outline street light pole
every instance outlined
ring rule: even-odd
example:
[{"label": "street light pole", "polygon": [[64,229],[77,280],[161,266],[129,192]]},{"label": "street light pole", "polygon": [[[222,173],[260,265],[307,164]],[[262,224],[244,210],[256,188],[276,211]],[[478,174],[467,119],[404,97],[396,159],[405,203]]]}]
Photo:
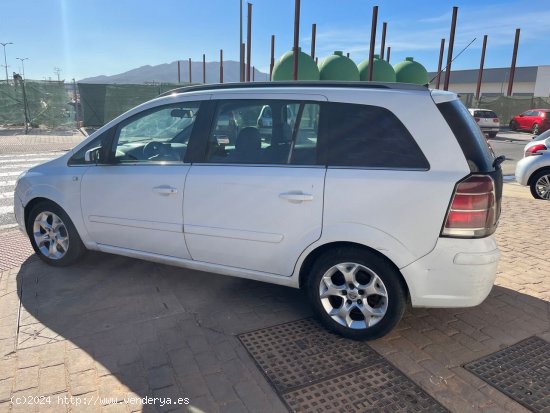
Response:
[{"label": "street light pole", "polygon": [[25,77],[24,62],[25,60],[29,60],[29,58],[21,58],[17,57],[16,59],[21,61],[22,65],[22,73],[24,79]]},{"label": "street light pole", "polygon": [[6,50],[6,46],[14,43],[10,42],[6,42],[8,43],[0,43],[3,47],[4,51],[4,59],[5,63],[4,68],[5,66],[6,84],[10,83],[9,82],[8,71],[7,69],[8,65],[7,66]]}]

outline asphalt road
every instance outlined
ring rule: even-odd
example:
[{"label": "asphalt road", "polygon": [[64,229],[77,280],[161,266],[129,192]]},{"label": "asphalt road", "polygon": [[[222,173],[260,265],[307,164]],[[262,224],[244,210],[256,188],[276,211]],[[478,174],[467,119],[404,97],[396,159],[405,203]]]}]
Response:
[{"label": "asphalt road", "polygon": [[523,149],[527,143],[527,140],[523,141],[516,140],[512,141],[502,139],[500,134],[497,139],[493,139],[489,140],[490,143],[497,156],[504,155],[506,156],[506,160],[503,162],[502,166],[504,175],[515,175],[515,170],[516,164],[519,160],[523,158]]}]

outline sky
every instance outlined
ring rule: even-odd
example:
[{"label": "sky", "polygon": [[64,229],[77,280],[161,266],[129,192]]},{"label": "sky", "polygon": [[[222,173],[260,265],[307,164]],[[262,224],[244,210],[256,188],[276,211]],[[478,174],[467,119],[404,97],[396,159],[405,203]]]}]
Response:
[{"label": "sky", "polygon": [[[116,74],[145,65],[153,65],[191,58],[199,62],[205,52],[207,61],[218,61],[220,47],[224,49],[224,59],[239,60],[239,0],[164,0],[148,1],[132,0],[0,0],[0,42],[14,42],[6,47],[8,73],[21,72],[21,62],[15,58],[29,58],[24,61],[26,79],[58,78],[53,68],[61,68],[61,79],[67,79]],[[391,46],[391,63],[396,64],[411,55],[430,71],[436,71],[441,38],[449,39],[452,7],[459,6],[454,51],[454,56],[476,37],[476,41],[453,62],[453,69],[474,69],[479,67],[483,35],[488,35],[485,67],[510,67],[516,27],[521,29],[517,66],[549,65],[550,3],[545,0],[535,5],[524,0],[489,0],[421,1],[399,0],[301,0],[300,45],[308,54],[311,46],[311,23],[317,23],[316,55],[321,58],[338,49],[348,53],[357,64],[368,57],[373,5],[379,5],[376,53],[379,53],[382,22],[388,22],[386,46]],[[252,64],[266,73],[269,69],[271,34],[276,36],[275,54],[277,58],[293,46],[294,0],[254,0],[252,11]],[[246,23],[246,0],[243,7],[244,19]],[[4,64],[2,51],[0,47],[0,64]],[[0,78],[4,77],[4,67],[0,67]],[[246,24],[243,30],[246,40]]]}]

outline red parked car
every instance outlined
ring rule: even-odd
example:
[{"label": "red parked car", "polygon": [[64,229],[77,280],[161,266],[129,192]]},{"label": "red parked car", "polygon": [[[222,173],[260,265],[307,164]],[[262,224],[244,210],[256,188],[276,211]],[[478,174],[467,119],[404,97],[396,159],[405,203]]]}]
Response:
[{"label": "red parked car", "polygon": [[512,118],[509,125],[511,130],[528,130],[536,135],[550,129],[550,109],[532,109],[522,113]]}]

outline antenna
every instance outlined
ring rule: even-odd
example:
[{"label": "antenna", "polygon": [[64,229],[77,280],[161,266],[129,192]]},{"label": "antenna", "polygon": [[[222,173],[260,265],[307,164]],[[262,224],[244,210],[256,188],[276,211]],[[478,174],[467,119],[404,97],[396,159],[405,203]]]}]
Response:
[{"label": "antenna", "polygon": [[446,70],[449,65],[465,51],[470,45],[474,43],[477,38],[475,38],[465,47],[450,61],[448,65],[437,73],[429,82],[430,83],[436,78],[444,71]]}]

